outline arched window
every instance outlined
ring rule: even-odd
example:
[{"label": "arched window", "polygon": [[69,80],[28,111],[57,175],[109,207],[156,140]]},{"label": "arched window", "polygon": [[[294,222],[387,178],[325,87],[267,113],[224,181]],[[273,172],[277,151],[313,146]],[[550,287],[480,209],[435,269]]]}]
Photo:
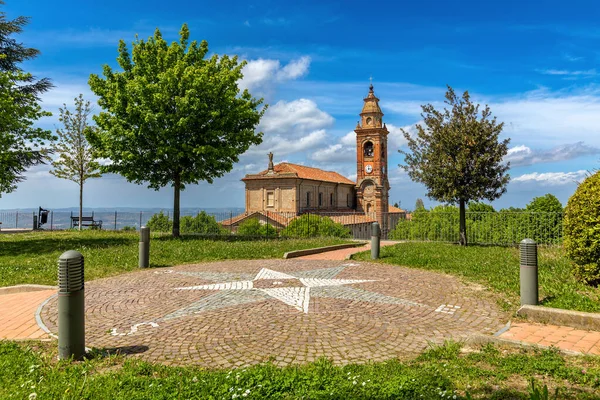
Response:
[{"label": "arched window", "polygon": [[364,156],[368,157],[372,157],[373,155],[373,143],[369,141],[364,144]]},{"label": "arched window", "polygon": [[367,205],[366,212],[369,213],[371,212],[371,205],[369,202]]},{"label": "arched window", "polygon": [[385,144],[382,143],[381,146],[381,157],[384,158],[386,157],[386,153]]}]

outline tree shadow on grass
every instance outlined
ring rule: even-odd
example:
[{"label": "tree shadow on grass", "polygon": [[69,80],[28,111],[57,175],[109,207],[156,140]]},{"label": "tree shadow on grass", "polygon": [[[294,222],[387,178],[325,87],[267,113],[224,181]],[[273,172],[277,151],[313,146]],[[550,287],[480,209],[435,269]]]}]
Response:
[{"label": "tree shadow on grass", "polygon": [[145,352],[149,350],[149,347],[145,345],[134,345],[130,346],[125,346],[109,348],[93,348],[86,354],[85,359],[93,359],[106,358],[111,356],[120,355],[127,355],[140,354]]},{"label": "tree shadow on grass", "polygon": [[0,257],[5,256],[40,255],[57,252],[63,252],[69,250],[76,250],[84,248],[107,248],[126,245],[136,245],[136,240],[132,238],[122,237],[60,237],[60,238],[49,236],[46,238],[40,238],[0,242]]},{"label": "tree shadow on grass", "polygon": [[282,241],[292,239],[287,237],[277,237],[255,236],[231,235],[217,235],[195,234],[183,234],[178,238],[174,238],[169,235],[154,237],[150,240],[165,241],[202,241],[206,240],[224,242],[237,242],[270,241]]}]

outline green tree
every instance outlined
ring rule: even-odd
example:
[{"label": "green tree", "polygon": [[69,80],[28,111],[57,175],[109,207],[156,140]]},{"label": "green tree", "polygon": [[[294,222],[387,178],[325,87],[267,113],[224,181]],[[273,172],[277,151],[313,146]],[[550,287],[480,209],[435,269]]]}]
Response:
[{"label": "green tree", "polygon": [[523,234],[524,238],[529,237],[535,240],[539,243],[550,244],[554,244],[559,243],[562,237],[563,217],[563,207],[560,201],[553,194],[547,194],[540,197],[535,197],[526,207],[525,211],[529,213],[525,216],[529,220],[527,225],[529,229]]},{"label": "green tree", "polygon": [[418,210],[425,209],[424,203],[422,199],[418,197],[415,203],[415,211]]},{"label": "green tree", "polygon": [[64,129],[57,129],[58,141],[54,143],[53,148],[54,152],[60,157],[52,163],[53,169],[49,172],[58,178],[71,180],[79,185],[79,230],[81,230],[81,225],[83,202],[83,192],[84,184],[87,179],[96,178],[101,176],[99,163],[95,160],[92,150],[85,136],[93,133],[96,127],[88,125],[88,120],[91,113],[91,106],[89,101],[84,101],[82,93],[74,99],[75,105],[75,111],[71,112],[64,103],[63,108],[59,108],[60,114],[59,120],[64,125]]},{"label": "green tree", "polygon": [[405,165],[401,165],[413,180],[425,184],[428,190],[427,196],[441,202],[459,205],[459,243],[467,246],[466,219],[465,211],[467,202],[486,199],[491,201],[498,198],[505,192],[509,177],[507,173],[509,166],[502,161],[507,152],[509,139],[498,141],[504,123],[498,123],[496,117],[492,118],[490,109],[487,105],[480,112],[480,105],[472,103],[467,91],[459,98],[449,85],[445,102],[449,107],[442,111],[436,110],[432,104],[422,105],[422,116],[424,125],[416,124],[417,135],[411,136],[408,131],[403,130],[410,152],[399,151],[405,155]]},{"label": "green tree", "polygon": [[117,72],[105,64],[102,78],[94,74],[90,76],[89,83],[92,90],[99,98],[98,104],[105,110],[93,118],[101,129],[89,139],[100,157],[109,159],[113,163],[102,167],[102,171],[121,174],[129,181],[139,184],[146,182],[155,190],[171,184],[174,191],[172,235],[177,238],[180,233],[180,193],[186,185],[205,181],[210,182],[230,171],[248,147],[262,143],[262,132],[254,132],[266,108],[259,110],[263,99],[254,99],[246,89],[242,94],[236,84],[242,77],[242,68],[246,65],[235,57],[213,55],[207,60],[208,46],[206,41],[189,43],[189,29],[184,23],[180,31],[180,41],[168,45],[158,29],[147,41],[137,39],[133,44],[131,56],[124,41],[120,41],[117,61],[123,72]]},{"label": "green tree", "polygon": [[[14,191],[18,183],[25,179],[23,174],[29,167],[44,163],[49,160],[49,151],[45,146],[47,141],[51,141],[53,137],[50,131],[34,127],[35,121],[51,114],[41,109],[39,96],[53,86],[47,78],[38,80],[30,73],[23,71],[19,65],[25,61],[33,59],[39,55],[39,50],[25,46],[11,36],[20,33],[28,22],[28,18],[20,16],[13,20],[7,19],[4,12],[0,10],[0,194]],[[0,0],[0,7],[5,3]]]},{"label": "green tree", "polygon": [[531,202],[527,204],[525,211],[532,212],[563,213],[563,207],[560,201],[553,195],[549,193],[540,197],[535,197]]}]

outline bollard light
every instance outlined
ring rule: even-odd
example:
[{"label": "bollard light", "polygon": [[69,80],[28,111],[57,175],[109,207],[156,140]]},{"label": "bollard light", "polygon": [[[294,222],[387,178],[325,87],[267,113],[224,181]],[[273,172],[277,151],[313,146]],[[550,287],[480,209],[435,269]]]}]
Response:
[{"label": "bollard light", "polygon": [[538,270],[537,247],[537,243],[531,239],[525,239],[520,242],[520,287],[521,305],[538,305]]},{"label": "bollard light", "polygon": [[380,247],[381,231],[380,226],[378,222],[374,222],[372,225],[371,246],[371,258],[374,259],[379,259]]},{"label": "bollard light", "polygon": [[84,298],[84,258],[82,254],[76,251],[71,250],[64,253],[59,257],[58,264],[58,341],[59,359],[67,359],[72,357],[76,360],[82,359],[85,353],[85,321]]},{"label": "bollard light", "polygon": [[140,229],[139,253],[139,268],[149,268],[149,257],[150,235],[150,228],[148,227],[142,226]]}]

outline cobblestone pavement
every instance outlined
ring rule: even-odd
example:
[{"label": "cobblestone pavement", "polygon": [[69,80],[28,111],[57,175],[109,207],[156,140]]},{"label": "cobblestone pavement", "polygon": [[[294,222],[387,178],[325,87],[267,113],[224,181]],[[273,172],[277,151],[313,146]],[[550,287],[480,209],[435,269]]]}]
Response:
[{"label": "cobblestone pavement", "polygon": [[511,323],[510,329],[500,335],[500,338],[520,341],[535,344],[542,346],[554,346],[563,350],[567,350],[591,354],[600,355],[600,332],[581,330],[570,327],[545,324],[522,322]]},{"label": "cobblestone pavement", "polygon": [[[174,365],[195,364],[207,367],[239,367],[267,361],[280,365],[309,362],[324,355],[338,364],[374,361],[417,355],[430,343],[440,343],[449,338],[459,340],[477,333],[493,333],[503,327],[507,320],[486,293],[446,275],[394,266],[352,261],[318,261],[293,259],[214,262],[160,269],[151,269],[93,281],[86,284],[86,346],[123,351],[145,359]],[[51,299],[42,310],[41,318],[52,333],[57,331],[56,299]]]}]

